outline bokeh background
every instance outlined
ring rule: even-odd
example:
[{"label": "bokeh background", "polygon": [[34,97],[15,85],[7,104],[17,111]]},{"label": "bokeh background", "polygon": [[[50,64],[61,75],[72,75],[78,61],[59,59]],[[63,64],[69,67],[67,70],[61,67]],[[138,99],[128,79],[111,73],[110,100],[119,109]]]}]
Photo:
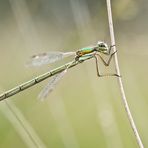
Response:
[{"label": "bokeh background", "polygon": [[[95,64],[92,59],[71,69],[60,82],[52,93],[48,97],[43,103],[37,99],[39,93],[49,80],[47,80],[23,92],[4,101],[0,102],[0,148],[11,148],[15,147],[26,148],[32,148],[36,147],[45,148],[105,148],[134,148],[138,147],[123,106],[116,78],[111,77],[99,78],[96,75]],[[0,91],[1,93],[38,75],[72,60],[74,58],[69,58],[51,65],[26,69],[25,64],[31,55],[44,52],[53,51],[75,51],[80,48],[97,43],[98,40],[102,40],[110,44],[106,5],[106,0],[10,0],[0,0]],[[147,68],[148,62],[148,28],[148,4],[147,0],[113,0],[112,5],[116,44],[118,51],[119,62],[126,94],[131,111],[144,145],[148,147],[148,88]],[[115,72],[113,61],[110,67],[106,68],[100,63],[101,72]]]}]

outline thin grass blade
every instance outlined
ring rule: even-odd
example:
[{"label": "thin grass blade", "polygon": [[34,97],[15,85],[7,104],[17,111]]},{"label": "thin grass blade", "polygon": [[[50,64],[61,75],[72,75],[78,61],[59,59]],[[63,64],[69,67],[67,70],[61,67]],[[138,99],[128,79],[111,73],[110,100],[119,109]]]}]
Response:
[{"label": "thin grass blade", "polygon": [[59,51],[55,52],[43,53],[37,55],[33,55],[29,60],[26,65],[29,67],[34,66],[40,66],[46,64],[53,63],[57,61],[61,60],[66,57],[70,56],[75,55],[75,52],[57,52]]}]

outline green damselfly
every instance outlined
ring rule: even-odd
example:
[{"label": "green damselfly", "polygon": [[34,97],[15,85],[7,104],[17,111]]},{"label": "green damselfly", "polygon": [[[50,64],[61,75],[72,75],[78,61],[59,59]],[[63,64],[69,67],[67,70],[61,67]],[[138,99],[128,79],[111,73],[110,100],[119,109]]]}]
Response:
[{"label": "green damselfly", "polygon": [[[47,97],[48,95],[54,88],[59,81],[66,73],[68,69],[69,68],[74,66],[82,62],[91,58],[94,58],[96,66],[97,74],[98,77],[109,76],[115,76],[119,77],[119,75],[115,74],[109,74],[111,73],[105,74],[100,74],[98,64],[98,59],[99,57],[105,66],[109,66],[111,60],[113,56],[116,52],[111,53],[111,50],[114,45],[109,47],[108,46],[105,42],[99,41],[98,41],[97,45],[88,47],[82,48],[75,52],[54,52],[44,53],[32,56],[28,62],[27,65],[30,66],[40,66],[44,64],[54,63],[55,62],[61,60],[66,57],[71,56],[75,56],[74,60],[71,62],[55,69],[48,72],[35,78],[20,85],[8,91],[7,91],[0,95],[0,101],[5,99],[18,93],[40,82],[52,76],[53,76],[48,83],[48,85],[43,89],[39,95],[40,98],[43,99]],[[106,62],[102,56],[102,54],[108,55],[110,57],[109,58]]]}]

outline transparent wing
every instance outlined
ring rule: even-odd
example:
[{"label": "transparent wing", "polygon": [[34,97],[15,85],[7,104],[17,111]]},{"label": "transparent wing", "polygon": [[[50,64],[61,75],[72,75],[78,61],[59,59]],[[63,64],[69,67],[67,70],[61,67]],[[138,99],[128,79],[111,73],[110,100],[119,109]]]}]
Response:
[{"label": "transparent wing", "polygon": [[27,63],[27,66],[40,66],[44,64],[47,64],[55,62],[61,60],[66,57],[73,55],[75,55],[75,52],[60,52],[56,51],[58,52],[52,52],[39,54],[37,55],[33,55]]},{"label": "transparent wing", "polygon": [[52,77],[48,83],[46,87],[45,85],[45,88],[41,91],[39,95],[39,99],[43,101],[44,100],[47,98],[48,94],[52,92],[52,91],[55,87],[59,81],[65,74],[67,71],[67,69],[64,70],[64,71]]}]

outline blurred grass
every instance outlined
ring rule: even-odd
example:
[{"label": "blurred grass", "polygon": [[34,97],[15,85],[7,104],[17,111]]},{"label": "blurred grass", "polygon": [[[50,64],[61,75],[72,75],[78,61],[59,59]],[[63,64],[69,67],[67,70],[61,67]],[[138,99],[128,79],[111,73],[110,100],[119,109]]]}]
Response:
[{"label": "blurred grass", "polygon": [[[43,87],[47,84],[48,80],[15,96],[10,98],[19,109],[47,147],[61,148],[68,147],[92,148],[102,147],[106,148],[111,147],[137,147],[137,145],[125,113],[122,104],[117,83],[115,78],[97,78],[95,68],[94,61],[91,60],[70,70],[54,91],[44,103],[37,100],[37,96]],[[0,78],[0,92],[7,90],[48,70],[48,65],[41,68],[27,69],[24,65],[27,60],[32,54],[41,52],[57,50],[64,51],[72,51],[88,45],[94,44],[99,40],[109,41],[106,10],[106,6],[104,1],[98,1],[94,0],[90,1],[85,0],[77,1],[77,13],[72,9],[70,1],[66,0],[46,1],[48,0],[33,0],[29,1],[21,0],[17,3],[17,1],[0,0],[0,56],[0,65],[1,69]],[[148,95],[147,90],[147,59],[148,53],[147,46],[147,13],[147,1],[139,1],[127,0],[123,2],[114,0],[113,3],[113,17],[115,21],[114,25],[121,71],[124,82],[125,89],[129,104],[137,126],[145,146],[148,147],[147,137],[148,133],[147,127],[148,123],[146,116],[148,112],[147,107],[148,103],[147,99]],[[18,134],[2,112],[0,114],[0,147],[5,148],[19,147],[23,148],[27,147],[25,143]],[[101,66],[102,71],[114,71],[113,62],[109,70]],[[67,61],[63,61],[52,66],[52,68]],[[77,16],[82,19],[80,23],[77,19]],[[75,17],[73,13],[77,14]]]}]

